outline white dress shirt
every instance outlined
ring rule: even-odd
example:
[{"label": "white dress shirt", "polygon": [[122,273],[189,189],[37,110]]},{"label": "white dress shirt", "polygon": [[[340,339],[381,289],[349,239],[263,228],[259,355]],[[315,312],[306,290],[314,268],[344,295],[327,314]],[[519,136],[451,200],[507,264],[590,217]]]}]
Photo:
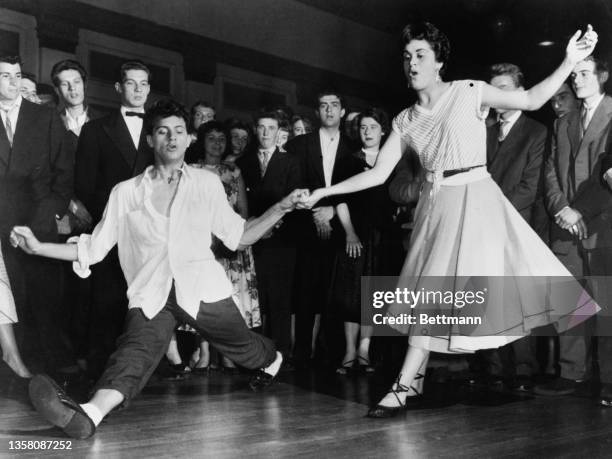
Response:
[{"label": "white dress shirt", "polygon": [[78,117],[73,117],[66,108],[63,115],[64,120],[66,129],[73,132],[79,138],[81,130],[83,126],[88,120],[88,112],[86,108],[81,115],[76,116]]},{"label": "white dress shirt", "polygon": [[340,134],[339,130],[333,137],[330,137],[326,130],[322,129],[319,130],[320,138],[320,142],[325,183],[326,187],[331,186],[332,175],[339,142]]},{"label": "white dress shirt", "polygon": [[217,236],[231,250],[236,250],[244,230],[244,220],[230,207],[222,184],[217,174],[206,169],[199,169],[185,165],[178,185],[177,192],[168,217],[157,212],[151,201],[153,166],[149,166],[141,175],[120,183],[113,188],[102,218],[91,235],[81,235],[78,239],[78,262],[73,263],[73,268],[80,277],[87,277],[90,273],[89,266],[102,260],[114,245],[118,244],[119,260],[128,285],[129,308],[140,307],[146,317],[152,318],[164,307],[174,280],[178,305],[195,319],[201,302],[214,302],[232,296],[232,284],[228,279],[224,269],[216,260],[211,250],[211,234]]},{"label": "white dress shirt", "polygon": [[143,119],[138,116],[125,116],[127,111],[143,113],[144,115],[144,109],[129,108],[121,106],[120,110],[124,120],[127,126],[136,149],[138,149],[140,138],[141,133],[143,126]]},{"label": "white dress shirt", "polygon": [[[11,123],[13,135],[15,134],[16,130],[19,112],[21,104],[23,99],[21,95],[19,95],[14,102],[10,103],[11,104],[6,103],[2,104],[3,107],[10,108],[8,115]],[[0,110],[0,115],[5,128],[6,130],[6,124],[7,112],[3,110]]]}]

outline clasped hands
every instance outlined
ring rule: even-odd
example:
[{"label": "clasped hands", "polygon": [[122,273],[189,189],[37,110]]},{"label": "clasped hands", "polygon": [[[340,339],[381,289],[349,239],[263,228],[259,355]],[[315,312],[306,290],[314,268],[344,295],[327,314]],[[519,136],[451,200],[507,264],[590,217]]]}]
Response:
[{"label": "clasped hands", "polygon": [[[323,189],[318,189],[311,193],[308,189],[296,189],[287,196],[279,203],[282,209],[288,211],[296,208],[301,209],[311,209],[318,201],[324,197]],[[328,220],[333,216],[333,212],[332,215],[325,214]]]},{"label": "clasped hands", "polygon": [[555,223],[563,229],[569,231],[572,235],[576,235],[580,240],[588,238],[588,232],[586,224],[580,212],[568,206],[561,210],[555,217]]},{"label": "clasped hands", "polygon": [[301,203],[305,201],[309,197],[310,193],[308,189],[295,189],[278,203],[282,211],[289,212],[293,210],[297,207],[300,207]]}]

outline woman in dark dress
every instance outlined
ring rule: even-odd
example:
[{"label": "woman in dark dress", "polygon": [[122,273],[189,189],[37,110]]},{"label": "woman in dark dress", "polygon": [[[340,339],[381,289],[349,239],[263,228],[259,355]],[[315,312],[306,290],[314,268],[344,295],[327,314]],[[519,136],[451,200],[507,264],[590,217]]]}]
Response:
[{"label": "woman in dark dress", "polygon": [[[337,251],[332,290],[332,304],[337,310],[344,323],[346,350],[341,366],[335,371],[339,374],[347,374],[352,368],[358,368],[371,374],[375,369],[370,363],[369,349],[372,327],[364,324],[372,322],[366,317],[362,319],[361,304],[361,276],[374,276],[388,274],[389,254],[395,238],[388,237],[393,225],[392,219],[394,207],[389,197],[386,183],[348,196],[345,201],[337,206],[337,213],[346,234],[345,242]],[[389,131],[389,119],[387,114],[379,108],[370,108],[359,115],[358,120],[359,132],[362,148],[357,152],[338,164],[343,176],[347,178],[372,168],[375,163],[384,137]]]}]

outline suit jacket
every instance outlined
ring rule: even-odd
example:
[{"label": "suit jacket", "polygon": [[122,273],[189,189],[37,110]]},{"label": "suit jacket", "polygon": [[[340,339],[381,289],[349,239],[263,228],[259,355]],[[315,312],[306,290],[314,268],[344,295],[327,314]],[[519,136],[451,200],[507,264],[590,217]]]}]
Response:
[{"label": "suit jacket", "polygon": [[[66,139],[67,147],[75,156],[77,148],[79,136],[78,136],[72,131],[68,130],[66,123],[66,119],[65,110],[62,109],[59,113],[59,115],[66,131]],[[87,115],[86,122],[100,118],[104,116],[103,112],[87,106]]]},{"label": "suit jacket", "polygon": [[[286,146],[287,151],[297,156],[300,167],[302,182],[300,187],[314,191],[315,189],[325,187],[325,183],[320,142],[320,138],[319,129],[314,132],[297,137],[288,142]],[[351,144],[345,136],[340,133],[340,138],[335,159],[331,182],[333,184],[337,183],[343,179],[339,175],[339,170],[337,166],[343,159],[351,155],[354,150]],[[318,238],[315,225],[310,212],[300,211],[297,214],[301,220],[301,234],[313,240]],[[342,201],[341,198],[337,197],[322,199],[316,206],[333,206]],[[341,227],[337,217],[332,218],[332,227],[340,229]],[[335,229],[333,233],[339,233]]]},{"label": "suit jacket", "polygon": [[497,124],[487,127],[487,161],[488,169],[492,177],[502,190],[504,194],[528,223],[532,221],[532,213],[534,204],[538,196],[539,184],[541,178],[547,133],[547,129],[540,123],[521,114],[508,133],[503,142],[498,142],[499,128]]},{"label": "suit jacket", "polygon": [[38,237],[44,240],[56,240],[58,236],[55,217],[65,213],[73,193],[73,157],[65,143],[65,131],[57,113],[48,107],[32,103],[24,99],[21,103],[15,129],[12,148],[9,143],[4,124],[0,121],[0,236],[6,239],[13,225],[22,224],[29,225]]},{"label": "suit jacket", "polygon": [[[246,186],[249,211],[249,216],[260,216],[270,207],[299,187],[302,180],[297,157],[290,153],[281,151],[277,148],[273,154],[267,166],[265,176],[261,177],[261,167],[258,155],[258,149],[252,149],[240,158],[237,162]],[[283,223],[279,229],[274,231],[270,240],[261,240],[269,244],[273,242],[285,245],[294,245],[296,238],[294,233],[296,224],[294,216],[292,212],[283,218]]]},{"label": "suit jacket", "polygon": [[[612,216],[612,194],[602,179],[602,163],[605,153],[609,125],[612,119],[612,97],[606,95],[597,108],[583,137],[580,136],[580,111],[573,111],[556,121],[551,144],[551,153],[545,165],[546,191],[546,203],[549,213],[554,216],[567,205],[575,209],[583,215],[588,231],[589,237],[581,242],[586,249],[612,247],[612,230],[610,223]],[[553,223],[551,231],[552,249],[559,253],[566,253],[573,243],[574,236]]]},{"label": "suit jacket", "polygon": [[612,120],[607,128],[607,139],[605,149],[605,153],[602,159],[602,165],[601,169],[603,174],[612,168],[612,127]]},{"label": "suit jacket", "polygon": [[420,163],[418,155],[412,150],[408,150],[402,157],[396,166],[389,181],[388,191],[391,200],[401,206],[412,207],[416,205],[419,199],[421,187],[424,180],[425,172]]},{"label": "suit jacket", "polygon": [[145,128],[141,133],[138,149],[136,149],[122,115],[120,111],[116,111],[102,118],[90,121],[83,126],[78,142],[75,167],[75,189],[76,197],[81,200],[92,216],[95,224],[100,220],[112,188],[120,182],[131,178],[143,172],[146,167],[153,163],[153,152],[146,142]]}]

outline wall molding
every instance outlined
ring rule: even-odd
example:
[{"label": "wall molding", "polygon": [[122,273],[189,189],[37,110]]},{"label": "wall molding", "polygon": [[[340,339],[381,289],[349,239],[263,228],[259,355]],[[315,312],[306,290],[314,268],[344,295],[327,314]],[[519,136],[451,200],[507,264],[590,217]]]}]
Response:
[{"label": "wall molding", "polygon": [[39,50],[40,46],[36,31],[37,31],[37,23],[36,19],[20,12],[2,8],[2,4],[0,1],[0,27],[5,30],[19,34],[19,46],[22,51],[21,58],[25,69],[29,72],[38,75],[39,71]]},{"label": "wall molding", "polygon": [[217,64],[224,64],[296,83],[297,104],[311,106],[313,98],[321,87],[335,87],[347,95],[366,100],[392,101],[403,88],[393,88],[386,82],[374,83],[353,78],[349,76],[311,66],[258,51],[161,25],[142,19],[136,18],[71,0],[0,0],[0,6],[34,16],[39,24],[39,36],[46,46],[61,50],[76,49],[75,30],[85,29],[127,40],[140,42],[151,46],[181,53],[184,63],[185,79],[208,84],[215,84]]}]

